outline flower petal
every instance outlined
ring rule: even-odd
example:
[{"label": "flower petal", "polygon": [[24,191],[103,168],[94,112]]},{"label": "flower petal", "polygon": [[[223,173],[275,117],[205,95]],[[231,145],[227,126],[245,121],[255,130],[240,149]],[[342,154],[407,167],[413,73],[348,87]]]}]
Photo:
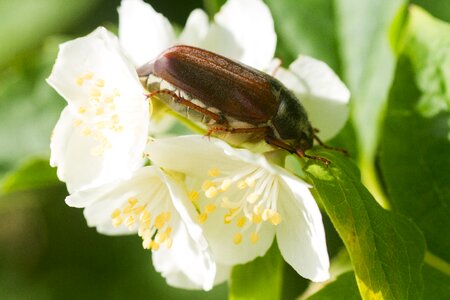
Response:
[{"label": "flower petal", "polygon": [[58,167],[58,175],[61,180],[66,182],[70,193],[80,189],[89,188],[129,176],[138,167],[142,165],[142,154],[147,138],[149,113],[143,90],[134,68],[122,54],[116,38],[102,27],[87,36],[62,44],[58,57],[48,81],[68,102],[68,106],[63,112],[55,128],[51,143],[52,156],[51,164]]},{"label": "flower petal", "polygon": [[178,42],[180,44],[190,45],[199,47],[203,47],[203,42],[208,32],[209,28],[209,22],[207,14],[201,9],[194,9],[190,14],[188,18],[184,29],[179,37]]},{"label": "flower petal", "polygon": [[136,66],[140,66],[153,59],[164,50],[175,43],[175,36],[171,24],[162,14],[158,13],[148,4],[140,0],[123,0],[118,10],[119,14],[119,32],[120,42],[124,49]]},{"label": "flower petal", "polygon": [[206,137],[198,135],[191,135],[189,136],[183,136],[163,138],[157,139],[149,143],[146,149],[146,152],[151,160],[156,164],[165,168],[173,170],[194,176],[207,174],[207,170],[213,166],[220,166],[227,170],[232,170],[241,166],[241,162],[225,155],[222,147],[232,148],[219,139]]},{"label": "flower petal", "polygon": [[209,250],[204,248],[192,239],[183,223],[180,223],[173,235],[173,244],[170,249],[162,248],[157,251],[153,252],[152,258],[156,270],[162,274],[166,279],[168,284],[175,287],[187,289],[196,289],[201,288],[206,291],[212,288],[216,271],[216,267]]},{"label": "flower petal", "polygon": [[300,275],[313,281],[326,281],[329,277],[329,260],[326,246],[325,235],[320,211],[309,190],[308,185],[301,181],[290,176],[283,175],[284,187],[280,189],[280,194],[278,204],[279,211],[283,218],[282,222],[278,225],[276,235],[279,248],[283,257]]},{"label": "flower petal", "polygon": [[233,241],[238,228],[233,224],[224,224],[224,217],[226,210],[220,208],[218,211],[210,215],[203,227],[205,235],[213,253],[216,262],[220,264],[227,265],[244,264],[254,259],[259,256],[264,256],[265,254],[272,244],[275,234],[275,225],[264,223],[262,224],[258,233],[259,239],[256,243],[251,243],[251,231],[249,230],[242,233],[242,240],[239,244],[235,244]]},{"label": "flower petal", "polygon": [[281,68],[276,73],[276,77],[281,81],[298,96],[300,101],[308,113],[309,118],[312,125],[320,130],[318,135],[324,140],[330,139],[340,131],[348,119],[349,111],[348,102],[351,94],[345,85],[327,64],[308,56],[300,55],[289,67],[289,71]]},{"label": "flower petal", "polygon": [[261,0],[229,0],[224,4],[219,12],[215,15],[213,24],[211,24],[211,29],[205,40],[205,48],[231,58],[258,69],[263,69],[267,67],[274,55],[276,44],[276,35],[273,20],[268,8]]}]

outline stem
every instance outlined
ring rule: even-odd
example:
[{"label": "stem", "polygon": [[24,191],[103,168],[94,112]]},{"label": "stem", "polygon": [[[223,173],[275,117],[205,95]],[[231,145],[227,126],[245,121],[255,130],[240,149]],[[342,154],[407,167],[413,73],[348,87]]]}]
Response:
[{"label": "stem", "polygon": [[425,263],[434,268],[447,275],[450,275],[450,264],[445,261],[444,260],[428,251],[425,254],[425,260],[424,258]]},{"label": "stem", "polygon": [[362,181],[363,183],[374,197],[377,202],[384,208],[390,210],[390,205],[388,200],[379,181],[375,167],[374,159],[366,159],[362,158],[360,162]]}]

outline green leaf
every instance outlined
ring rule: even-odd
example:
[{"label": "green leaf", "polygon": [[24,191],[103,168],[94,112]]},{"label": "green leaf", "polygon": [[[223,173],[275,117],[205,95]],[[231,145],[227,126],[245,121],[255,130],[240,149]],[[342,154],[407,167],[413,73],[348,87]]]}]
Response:
[{"label": "green leaf", "polygon": [[221,7],[226,1],[227,0],[203,0],[203,5],[206,11],[211,18],[219,11]]},{"label": "green leaf", "polygon": [[0,181],[0,193],[8,193],[23,190],[37,188],[46,187],[58,184],[59,182],[56,176],[56,170],[49,165],[48,159],[40,158],[33,158],[25,162],[15,170],[6,175],[2,181]]},{"label": "green leaf", "polygon": [[423,269],[424,287],[425,285],[423,299],[446,299],[450,298],[450,275],[442,273],[435,269],[425,264]]},{"label": "green leaf", "polygon": [[326,62],[336,71],[339,71],[339,59],[337,50],[338,46],[335,34],[335,29],[336,23],[333,10],[333,2],[329,0],[287,0],[283,1],[275,0],[266,1],[273,15],[278,36],[278,48],[282,55],[284,65],[295,59],[301,53],[309,55]]},{"label": "green leaf", "polygon": [[310,159],[304,168],[314,187],[313,192],[317,201],[321,203],[343,241],[349,253],[355,272],[358,286],[363,299],[420,299],[423,287],[421,272],[425,249],[425,244],[421,233],[414,224],[402,216],[381,208],[360,181],[360,175],[357,168],[346,158],[336,152],[323,150],[310,151],[315,155],[327,158],[331,162],[328,168],[321,163]]},{"label": "green leaf", "polygon": [[418,5],[422,7],[427,11],[439,18],[445,21],[450,22],[450,1],[434,0],[412,0],[411,2]]},{"label": "green leaf", "polygon": [[271,300],[281,299],[281,292],[283,268],[284,264],[283,260],[275,242],[264,257],[260,257],[251,262],[244,265],[238,265],[233,268],[229,282],[229,299],[234,300],[240,299]]},{"label": "green leaf", "polygon": [[[412,8],[404,53],[399,60],[394,82],[390,93],[381,142],[380,157],[381,172],[393,209],[411,218],[420,228],[425,236],[429,251],[450,263],[450,184],[450,149],[448,121],[449,113],[433,107],[433,105],[440,107],[439,103],[430,104],[433,114],[424,113],[421,103],[425,94],[432,93],[448,100],[447,94],[450,84],[445,87],[444,82],[450,82],[450,26],[437,21],[417,8]],[[445,62],[437,60],[436,56],[442,57],[443,52],[447,58]]]},{"label": "green leaf", "polygon": [[361,299],[355,279],[355,275],[353,271],[349,271],[339,276],[332,282],[328,284],[322,289],[306,299],[310,300],[356,300]]},{"label": "green leaf", "polygon": [[380,115],[385,102],[392,79],[395,65],[395,57],[389,43],[389,32],[392,23],[397,14],[401,11],[406,1],[402,0],[363,1],[359,0],[336,0],[336,14],[338,38],[342,62],[342,69],[344,78],[352,93],[352,118],[354,122],[364,163],[370,164],[374,156],[379,129]]}]

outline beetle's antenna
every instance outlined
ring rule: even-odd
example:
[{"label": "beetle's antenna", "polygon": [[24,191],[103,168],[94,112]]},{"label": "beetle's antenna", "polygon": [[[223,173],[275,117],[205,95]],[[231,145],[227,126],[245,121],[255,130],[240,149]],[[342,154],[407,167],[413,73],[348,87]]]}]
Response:
[{"label": "beetle's antenna", "polygon": [[319,145],[327,149],[337,151],[342,153],[347,156],[349,155],[348,151],[345,149],[337,147],[330,146],[326,144],[320,139],[318,137],[316,134],[318,131],[318,129],[314,129],[313,131],[314,131],[313,135],[313,139],[317,141]]}]

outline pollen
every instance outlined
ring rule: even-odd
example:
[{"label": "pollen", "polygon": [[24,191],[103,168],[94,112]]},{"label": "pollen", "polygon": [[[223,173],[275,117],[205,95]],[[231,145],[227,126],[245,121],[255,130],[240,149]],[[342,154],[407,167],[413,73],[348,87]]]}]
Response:
[{"label": "pollen", "polygon": [[237,233],[233,236],[233,243],[236,245],[240,244],[242,241],[242,234],[239,232]]},{"label": "pollen", "polygon": [[206,221],[208,217],[208,214],[206,213],[202,213],[198,215],[198,221],[200,224],[204,224]]},{"label": "pollen", "polygon": [[83,114],[86,112],[86,108],[82,106],[78,108],[78,113]]},{"label": "pollen", "polygon": [[111,219],[112,217],[113,219],[119,216],[120,216],[121,212],[119,208],[116,208],[111,215]]},{"label": "pollen", "polygon": [[195,190],[193,190],[189,192],[188,197],[191,202],[195,202],[198,201],[199,197],[199,193]]},{"label": "pollen", "polygon": [[104,87],[105,85],[105,81],[102,79],[97,79],[95,85],[98,87]]},{"label": "pollen", "polygon": [[270,217],[270,221],[273,225],[277,225],[280,224],[282,220],[281,215],[277,212],[276,212]]},{"label": "pollen", "polygon": [[224,217],[224,223],[226,224],[230,224],[232,221],[232,217],[231,213],[229,214],[225,214]]},{"label": "pollen", "polygon": [[94,97],[98,97],[101,96],[101,90],[98,88],[92,88],[90,92],[90,96]]},{"label": "pollen", "polygon": [[220,189],[223,191],[227,191],[230,187],[232,184],[232,180],[227,178],[228,179],[223,180],[221,184]]},{"label": "pollen", "polygon": [[75,119],[73,123],[74,127],[79,127],[83,122],[83,121],[79,119]]},{"label": "pollen", "polygon": [[84,78],[82,77],[78,77],[75,79],[75,83],[79,86],[82,86],[84,83]]},{"label": "pollen", "polygon": [[241,217],[237,219],[236,223],[237,227],[241,228],[244,227],[244,226],[246,222],[246,218],[245,217]]},{"label": "pollen", "polygon": [[216,177],[220,175],[220,170],[217,168],[212,168],[208,170],[208,176],[212,177]]},{"label": "pollen", "polygon": [[206,191],[211,187],[215,186],[215,183],[211,181],[207,180],[205,180],[202,185],[201,189],[204,191]]},{"label": "pollen", "polygon": [[246,182],[244,181],[246,180],[242,180],[238,182],[237,185],[238,189],[242,189],[240,190],[247,188],[248,186]]},{"label": "pollen", "polygon": [[208,198],[213,198],[217,196],[218,195],[218,191],[216,187],[214,186],[212,186],[208,188],[205,192],[205,196]]},{"label": "pollen", "polygon": [[89,128],[86,127],[82,129],[81,134],[81,135],[87,137],[85,136],[90,136],[92,132],[93,131]]},{"label": "pollen", "polygon": [[252,204],[256,202],[259,199],[259,195],[256,193],[251,193],[246,199],[248,203]]},{"label": "pollen", "polygon": [[252,217],[252,221],[254,224],[258,224],[262,222],[262,220],[261,215],[257,214],[253,214]]},{"label": "pollen", "polygon": [[98,107],[96,110],[96,115],[100,115],[104,114],[104,108],[102,107]]},{"label": "pollen", "polygon": [[215,211],[216,209],[216,205],[212,203],[211,203],[205,206],[205,212],[207,213],[211,213]]},{"label": "pollen", "polygon": [[254,244],[259,240],[259,236],[258,233],[254,232],[252,232],[250,236],[250,240],[252,244]]}]

